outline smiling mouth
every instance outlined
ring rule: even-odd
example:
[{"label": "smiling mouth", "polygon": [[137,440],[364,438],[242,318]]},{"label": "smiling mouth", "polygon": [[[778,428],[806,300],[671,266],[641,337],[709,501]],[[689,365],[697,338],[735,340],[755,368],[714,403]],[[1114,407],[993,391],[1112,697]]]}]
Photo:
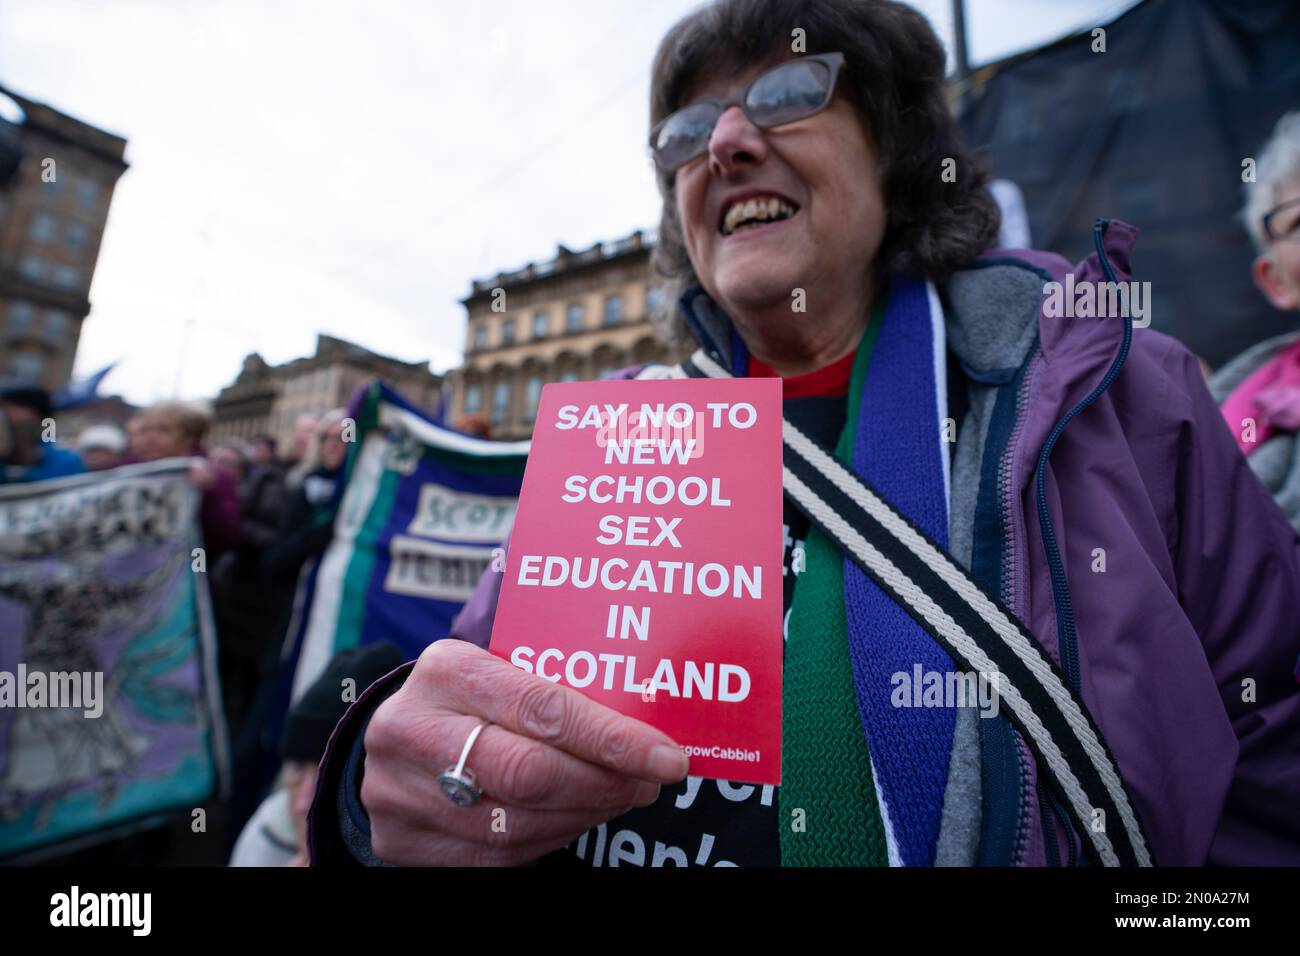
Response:
[{"label": "smiling mouth", "polygon": [[776,196],[756,196],[735,202],[725,209],[719,229],[721,236],[730,236],[747,229],[788,219],[797,213],[798,207],[784,199]]}]

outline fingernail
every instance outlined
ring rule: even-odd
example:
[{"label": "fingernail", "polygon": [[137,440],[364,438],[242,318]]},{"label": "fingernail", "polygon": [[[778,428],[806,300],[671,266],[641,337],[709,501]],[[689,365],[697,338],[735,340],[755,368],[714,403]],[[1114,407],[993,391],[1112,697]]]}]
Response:
[{"label": "fingernail", "polygon": [[651,776],[671,782],[677,782],[686,776],[689,768],[689,760],[682,750],[678,748],[661,744],[653,747],[649,755],[647,763],[647,769]]},{"label": "fingernail", "polygon": [[657,801],[661,791],[661,785],[643,781],[639,783],[634,800],[634,806],[639,807],[646,807],[651,805]]}]

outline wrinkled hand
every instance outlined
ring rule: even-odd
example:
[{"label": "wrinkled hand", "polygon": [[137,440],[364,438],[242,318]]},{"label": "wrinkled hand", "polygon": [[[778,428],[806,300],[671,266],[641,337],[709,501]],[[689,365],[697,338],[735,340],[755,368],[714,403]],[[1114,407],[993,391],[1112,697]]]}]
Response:
[{"label": "wrinkled hand", "polygon": [[[389,863],[435,865],[513,865],[527,862],[566,845],[596,825],[656,800],[662,784],[680,782],[687,774],[689,760],[667,735],[557,684],[525,672],[475,646],[454,638],[437,641],[424,651],[402,688],[380,706],[367,727],[361,798],[371,820],[372,847],[379,858]],[[442,792],[435,778],[456,762],[471,731],[485,718],[494,722],[480,733],[467,762],[484,797],[473,807],[457,807]]]}]

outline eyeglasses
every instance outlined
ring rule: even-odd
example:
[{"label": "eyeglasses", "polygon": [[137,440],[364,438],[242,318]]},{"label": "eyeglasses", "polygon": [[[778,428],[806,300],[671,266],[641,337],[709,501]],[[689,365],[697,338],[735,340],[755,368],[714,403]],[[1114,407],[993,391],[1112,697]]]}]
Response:
[{"label": "eyeglasses", "polygon": [[802,57],[784,63],[759,75],[744,89],[726,99],[709,99],[696,102],[671,114],[655,126],[650,135],[650,147],[656,163],[664,173],[672,172],[704,153],[717,122],[730,107],[739,106],[749,121],[758,129],[768,129],[810,117],[826,108],[832,100],[839,71],[844,62],[844,54],[836,52]]},{"label": "eyeglasses", "polygon": [[1269,241],[1278,241],[1284,239],[1300,239],[1300,217],[1297,217],[1288,230],[1280,233],[1276,231],[1273,224],[1278,213],[1282,212],[1300,205],[1300,196],[1275,207],[1263,216],[1262,220],[1263,230]]}]

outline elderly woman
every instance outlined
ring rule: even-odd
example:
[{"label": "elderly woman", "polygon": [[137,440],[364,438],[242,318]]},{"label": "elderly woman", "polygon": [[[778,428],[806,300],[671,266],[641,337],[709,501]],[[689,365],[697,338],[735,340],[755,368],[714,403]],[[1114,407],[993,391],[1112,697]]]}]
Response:
[{"label": "elderly woman", "polygon": [[[780,375],[788,435],[842,488],[872,489],[904,516],[917,552],[896,555],[924,579],[917,554],[982,610],[955,623],[973,634],[987,613],[1043,683],[985,718],[969,707],[892,707],[892,674],[957,672],[949,624],[913,612],[787,477],[785,522],[806,567],[787,576],[782,788],[687,778],[687,759],[666,735],[485,653],[500,575],[488,574],[447,639],[369,689],[340,724],[322,769],[311,829],[317,863],[664,865],[1065,865],[1080,861],[1171,864],[1300,862],[1300,691],[1291,672],[1300,646],[1300,560],[1296,538],[1235,447],[1186,349],[1119,316],[1063,319],[1045,305],[1045,282],[1125,281],[1135,230],[1121,223],[1098,223],[1095,254],[1075,268],[1051,254],[988,252],[998,224],[980,172],[962,149],[944,99],[944,51],[924,20],[902,3],[722,0],[681,20],[662,41],[651,78],[652,147],[664,202],[657,263],[681,292],[666,332],[693,336],[699,350],[680,369],[643,369],[641,376]],[[472,736],[477,802],[448,799],[438,780]],[[1082,747],[1056,746],[1047,711],[1059,705]],[[1104,780],[1101,790],[1084,779],[1090,763]],[[1109,805],[1086,805],[1104,789]]]},{"label": "elderly woman", "polygon": [[[1252,469],[1270,491],[1295,528],[1300,531],[1300,331],[1292,331],[1257,344],[1219,370],[1209,381],[1210,392],[1221,402],[1222,411]],[[1251,270],[1257,286],[1274,308],[1300,314],[1300,110],[1282,117],[1259,159],[1257,180],[1246,185],[1246,205],[1242,215],[1258,253]]]},{"label": "elderly woman", "polygon": [[240,508],[237,489],[237,478],[208,462],[202,443],[210,424],[209,417],[201,410],[184,402],[164,401],[145,408],[127,422],[128,462],[152,462],[174,457],[194,457],[190,467],[190,480],[202,493],[200,519],[209,564],[215,567],[220,556],[238,545],[240,533]]}]

